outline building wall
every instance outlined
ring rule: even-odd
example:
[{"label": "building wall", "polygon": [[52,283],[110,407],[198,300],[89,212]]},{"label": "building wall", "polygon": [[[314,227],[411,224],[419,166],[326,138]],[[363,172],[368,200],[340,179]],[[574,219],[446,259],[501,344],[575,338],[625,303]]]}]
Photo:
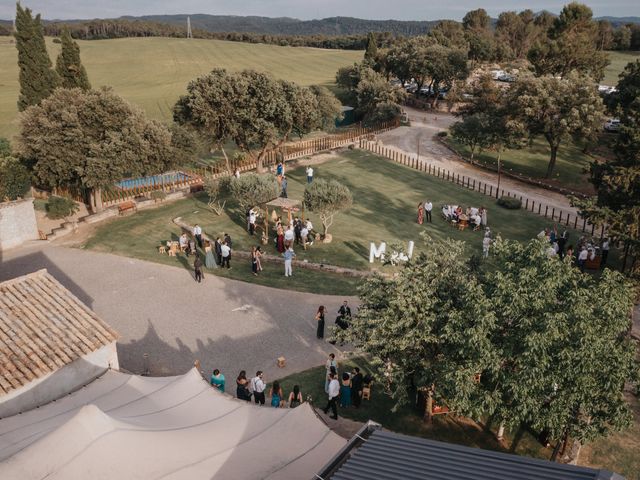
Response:
[{"label": "building wall", "polygon": [[33,199],[18,200],[20,201],[0,203],[0,250],[4,250],[18,246],[24,242],[30,240],[37,240],[39,237],[34,208],[33,207]]},{"label": "building wall", "polygon": [[72,391],[77,389],[90,382],[110,368],[118,371],[119,367],[116,345],[116,341],[84,356],[48,375],[33,381],[19,389],[13,391],[6,395],[0,397],[0,418],[2,418],[26,411],[50,402],[63,396]]}]

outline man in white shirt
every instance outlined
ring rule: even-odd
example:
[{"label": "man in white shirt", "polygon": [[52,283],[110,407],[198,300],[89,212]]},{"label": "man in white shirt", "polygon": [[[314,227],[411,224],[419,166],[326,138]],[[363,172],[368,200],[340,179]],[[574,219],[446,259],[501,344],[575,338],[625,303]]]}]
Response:
[{"label": "man in white shirt", "polygon": [[338,419],[337,410],[337,402],[340,390],[340,386],[338,381],[336,377],[332,372],[329,375],[330,380],[328,388],[328,401],[327,405],[324,409],[324,413],[327,414],[329,409],[331,409],[333,414],[331,417],[332,419],[337,420]]},{"label": "man in white shirt", "polygon": [[256,222],[257,218],[256,212],[252,209],[249,212],[249,233],[254,236]]},{"label": "man in white shirt", "polygon": [[222,260],[221,267],[224,267],[226,265],[227,269],[231,269],[230,264],[231,249],[228,245],[227,242],[223,242],[221,246],[221,252]]},{"label": "man in white shirt", "polygon": [[577,262],[581,272],[585,271],[586,262],[588,257],[588,253],[587,248],[583,246],[579,254],[578,258],[578,262]]},{"label": "man in white shirt", "polygon": [[302,244],[304,249],[306,250],[306,248],[308,240],[308,235],[309,231],[305,224],[303,226],[300,233]]},{"label": "man in white shirt", "polygon": [[309,165],[306,169],[307,181],[308,184],[311,184],[313,180],[313,168],[310,166]]},{"label": "man in white shirt", "polygon": [[292,245],[294,240],[295,236],[292,226],[288,226],[286,232],[285,230],[284,239],[285,247],[288,247],[287,248]]},{"label": "man in white shirt", "polygon": [[492,240],[491,240],[490,236],[486,235],[484,236],[482,246],[483,244],[483,255],[486,259],[489,255],[489,251]]},{"label": "man in white shirt", "polygon": [[265,405],[265,394],[266,384],[263,380],[263,371],[257,371],[255,377],[251,379],[250,386],[254,396],[254,400],[256,404]]},{"label": "man in white shirt", "polygon": [[426,220],[430,223],[432,222],[432,213],[433,205],[431,201],[427,201],[424,203],[424,207]]},{"label": "man in white shirt", "polygon": [[610,247],[610,243],[608,238],[604,238],[601,247],[601,258],[600,269],[604,269],[606,265]]},{"label": "man in white shirt", "polygon": [[202,231],[201,227],[197,224],[196,224],[193,230],[193,234],[198,244],[198,247],[202,248]]}]

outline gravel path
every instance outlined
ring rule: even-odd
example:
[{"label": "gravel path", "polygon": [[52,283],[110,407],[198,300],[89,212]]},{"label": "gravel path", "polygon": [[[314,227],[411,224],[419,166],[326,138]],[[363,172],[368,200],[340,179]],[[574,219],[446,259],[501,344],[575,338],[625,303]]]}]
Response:
[{"label": "gravel path", "polygon": [[[121,334],[118,350],[121,367],[134,373],[142,373],[144,368],[143,353],[149,353],[148,363],[151,375],[169,375],[185,373],[198,358],[207,374],[217,367],[227,376],[227,392],[235,394],[235,378],[240,370],[246,370],[249,376],[259,369],[264,371],[268,381],[323,364],[329,352],[340,353],[332,344],[316,339],[314,318],[318,305],[323,304],[328,308],[327,325],[332,324],[332,315],[342,303],[343,297],[326,296],[268,288],[208,275],[200,285],[183,269],[103,253],[56,246],[43,242],[34,242],[22,248],[2,253],[0,260],[0,281],[45,268]],[[283,355],[287,360],[285,368],[277,368],[275,359]],[[347,297],[353,306],[357,299]]]},{"label": "gravel path", "polygon": [[[462,161],[452,152],[436,140],[435,134],[446,129],[457,120],[453,115],[442,113],[433,114],[411,108],[405,107],[411,121],[411,127],[402,127],[380,134],[376,137],[385,146],[410,155],[416,155],[419,143],[420,160],[462,175],[476,179],[497,186],[497,174],[468,164]],[[564,195],[508,178],[502,177],[500,188],[511,191],[530,198],[536,202],[545,204],[575,215],[577,210],[570,206],[568,198]]]}]

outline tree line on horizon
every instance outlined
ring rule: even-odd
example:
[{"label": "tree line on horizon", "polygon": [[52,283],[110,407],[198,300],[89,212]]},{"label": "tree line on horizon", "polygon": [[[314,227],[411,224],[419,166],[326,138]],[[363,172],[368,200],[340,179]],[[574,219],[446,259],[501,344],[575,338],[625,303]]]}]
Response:
[{"label": "tree line on horizon", "polygon": [[[353,18],[339,18],[339,27],[320,27],[327,19],[297,23],[306,24],[313,23],[312,34],[298,33],[278,33],[292,30],[288,24],[279,28],[269,24],[238,25],[238,31],[212,31],[205,28],[193,28],[193,38],[213,39],[251,43],[261,43],[285,46],[301,46],[331,49],[365,50],[369,33],[374,33],[378,44],[383,49],[407,38],[427,35],[457,37],[470,19],[486,21],[486,32],[480,37],[467,37],[455,40],[467,42],[470,50],[483,50],[480,54],[492,60],[507,59],[528,48],[531,38],[543,35],[556,16],[546,11],[535,13],[529,9],[520,12],[512,11],[502,12],[497,19],[490,18],[484,9],[476,9],[467,13],[461,23],[451,20],[406,22],[393,20],[373,22]],[[162,20],[171,16],[151,16],[144,20],[116,19],[102,19],[67,22],[43,22],[44,34],[48,36],[59,36],[65,28],[69,29],[73,38],[87,40],[134,37],[166,37],[183,38],[187,35],[185,26]],[[631,22],[615,24],[606,19],[595,20],[600,50],[640,50],[640,24]],[[11,35],[11,28],[0,24],[0,35]]]}]

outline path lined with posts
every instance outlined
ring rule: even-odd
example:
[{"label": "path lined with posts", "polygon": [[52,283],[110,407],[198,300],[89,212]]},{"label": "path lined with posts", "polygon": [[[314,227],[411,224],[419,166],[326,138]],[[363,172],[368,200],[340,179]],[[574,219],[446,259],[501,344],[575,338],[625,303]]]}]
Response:
[{"label": "path lined with posts", "polygon": [[[359,142],[359,147],[366,150],[412,168],[479,192],[495,199],[498,187],[496,173],[466,163],[434,138],[437,132],[446,130],[455,120],[454,116],[440,113],[433,114],[406,107],[411,123],[411,127],[400,127],[392,131],[383,132],[375,137],[382,142],[363,139]],[[593,235],[602,235],[604,231],[602,227],[598,229],[580,217],[565,195],[519,181],[503,175],[501,179],[499,195],[522,199],[522,208],[546,218],[553,222]],[[407,151],[410,146],[413,150]]]}]

